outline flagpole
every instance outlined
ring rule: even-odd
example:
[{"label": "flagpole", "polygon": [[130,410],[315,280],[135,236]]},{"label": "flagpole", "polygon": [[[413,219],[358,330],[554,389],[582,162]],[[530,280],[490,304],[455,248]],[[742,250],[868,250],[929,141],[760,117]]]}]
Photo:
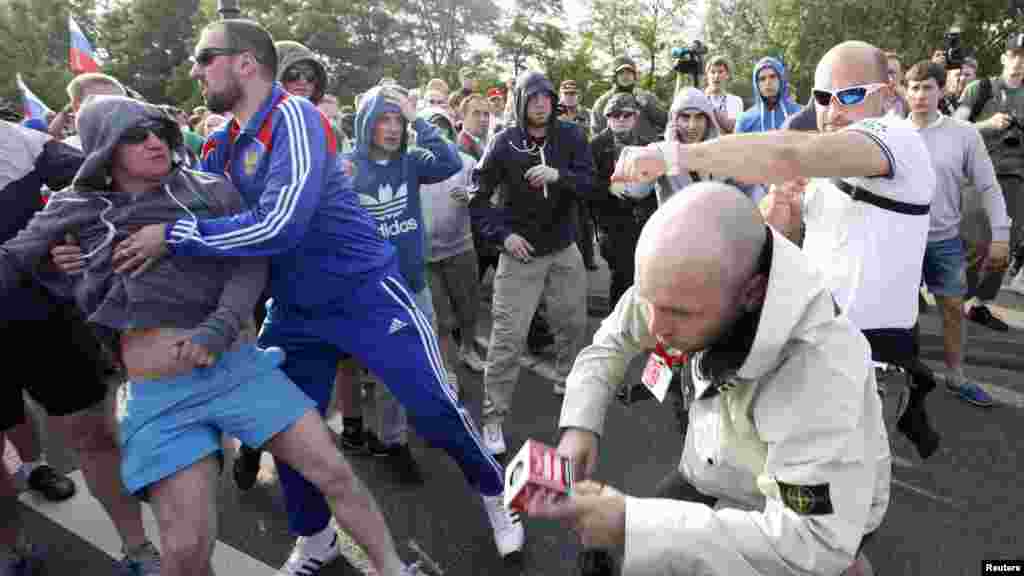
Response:
[{"label": "flagpole", "polygon": [[221,16],[222,19],[235,19],[241,17],[241,12],[239,6],[239,0],[218,0],[217,4],[218,6],[218,12]]}]

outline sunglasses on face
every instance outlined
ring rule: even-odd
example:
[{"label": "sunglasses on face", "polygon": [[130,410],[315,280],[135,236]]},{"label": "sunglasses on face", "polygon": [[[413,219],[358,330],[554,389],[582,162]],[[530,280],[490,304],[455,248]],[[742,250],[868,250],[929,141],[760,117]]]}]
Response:
[{"label": "sunglasses on face", "polygon": [[229,55],[235,55],[243,52],[240,50],[228,48],[219,48],[211,47],[201,49],[192,57],[192,61],[202,67],[208,67],[217,56]]},{"label": "sunglasses on face", "polygon": [[287,83],[294,82],[301,80],[311,83],[316,82],[316,73],[312,68],[306,67],[290,67],[285,73],[282,78],[283,82]]},{"label": "sunglasses on face", "polygon": [[608,118],[612,119],[621,120],[630,118],[635,114],[632,112],[615,112],[608,115]]},{"label": "sunglasses on face", "polygon": [[886,84],[878,83],[873,83],[862,85],[854,86],[834,91],[814,88],[813,92],[814,98],[817,104],[823,107],[827,107],[831,105],[833,97],[843,106],[852,106],[860,104],[865,100],[867,96],[886,86]]},{"label": "sunglasses on face", "polygon": [[122,134],[119,141],[123,144],[136,145],[140,144],[146,141],[151,133],[155,135],[166,144],[171,142],[170,128],[167,125],[160,122],[150,121],[138,125],[128,129]]}]

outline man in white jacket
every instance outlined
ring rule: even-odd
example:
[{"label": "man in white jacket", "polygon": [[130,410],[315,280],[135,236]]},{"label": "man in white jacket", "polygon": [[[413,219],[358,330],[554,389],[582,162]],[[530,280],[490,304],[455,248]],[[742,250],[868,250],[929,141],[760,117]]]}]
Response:
[{"label": "man in white jacket", "polygon": [[[589,482],[578,483],[568,500],[533,499],[530,514],[569,521],[588,547],[623,549],[623,575],[727,574],[731,576],[801,574],[836,575],[867,561],[854,562],[864,541],[881,523],[889,500],[890,456],[867,340],[835,304],[825,277],[795,245],[765,225],[753,202],[728,184],[709,182],[693,185],[664,205],[646,224],[637,249],[637,279],[577,360],[569,378],[560,421],[564,433],[559,450],[575,457],[581,475],[593,471],[606,411],[632,358],[652,348],[665,364],[653,364],[652,390],[656,397],[673,387],[688,411],[689,421],[679,474],[691,497],[680,500],[634,498]],[[693,355],[679,363],[679,353]]]}]

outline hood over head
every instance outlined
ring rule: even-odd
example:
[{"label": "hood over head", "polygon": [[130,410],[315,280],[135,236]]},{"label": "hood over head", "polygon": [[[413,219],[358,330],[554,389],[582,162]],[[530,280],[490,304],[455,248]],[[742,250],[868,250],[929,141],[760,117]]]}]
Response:
[{"label": "hood over head", "polygon": [[752,78],[753,92],[761,103],[765,103],[765,99],[760,93],[757,80],[759,72],[766,68],[772,68],[778,74],[780,81],[779,93],[777,99],[780,102],[787,102],[789,97],[788,84],[784,66],[780,61],[773,57],[763,57],[753,69]]},{"label": "hood over head", "polygon": [[147,122],[155,122],[165,125],[167,136],[172,140],[168,143],[173,156],[184,157],[183,137],[178,123],[160,107],[123,96],[94,96],[88,99],[77,115],[77,128],[86,157],[74,179],[74,186],[102,190],[108,187],[112,156],[125,131]]},{"label": "hood over head", "polygon": [[553,85],[543,73],[532,71],[527,71],[519,76],[512,94],[513,106],[518,127],[524,131],[527,129],[526,112],[528,99],[535,94],[548,93],[552,100],[552,112],[549,119],[549,126],[557,122],[557,115],[554,108],[558,100],[558,96]]},{"label": "hood over head", "polygon": [[674,118],[680,110],[697,109],[707,117],[708,122],[703,141],[711,140],[720,137],[721,131],[714,113],[714,108],[710,100],[703,91],[693,87],[687,87],[677,92],[671,104],[665,137],[667,141],[674,137],[671,131],[675,129]]},{"label": "hood over head", "polygon": [[[401,109],[396,105],[388,101],[381,91],[386,90],[403,90],[396,86],[376,86],[365,92],[360,100],[359,108],[356,115],[355,126],[356,154],[361,157],[369,158],[369,153],[373,140],[374,128],[379,117],[386,112],[393,112],[401,115]],[[409,123],[403,119],[402,141],[398,153],[403,155],[407,150],[408,143]]]},{"label": "hood over head", "polygon": [[310,99],[314,104],[318,104],[325,94],[328,82],[326,70],[311,50],[298,42],[290,41],[278,41],[275,45],[279,60],[277,81],[283,83],[283,77],[288,68],[299,62],[308,62],[314,69],[317,76],[313,95]]}]

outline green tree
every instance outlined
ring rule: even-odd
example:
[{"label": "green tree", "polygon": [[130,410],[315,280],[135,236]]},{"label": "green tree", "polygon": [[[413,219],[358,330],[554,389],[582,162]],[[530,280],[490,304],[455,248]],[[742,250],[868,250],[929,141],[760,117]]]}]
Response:
[{"label": "green tree", "polygon": [[564,19],[564,9],[560,0],[552,2],[544,0],[517,0],[515,10],[508,12],[497,28],[498,32],[492,38],[498,49],[498,54],[509,63],[513,74],[517,75],[533,63],[542,66],[556,60],[565,43],[567,35],[561,24],[559,19]]},{"label": "green tree", "polygon": [[414,45],[427,57],[428,69],[431,76],[445,78],[451,83],[458,81],[458,69],[468,63],[468,36],[485,34],[490,31],[501,16],[501,9],[491,0],[403,0],[401,19],[406,23],[412,35]]},{"label": "green tree", "polygon": [[196,41],[196,32],[206,22],[199,10],[199,0],[180,0],[174,3],[163,0],[137,0],[131,3],[119,3],[100,19],[101,39],[108,56],[105,69],[123,83],[139,92],[150,102],[178,104],[194,100],[194,82],[187,82],[188,60]]},{"label": "green tree", "polygon": [[12,101],[19,101],[20,97],[16,87],[15,76],[20,72],[32,91],[56,111],[67,102],[66,86],[73,76],[69,69],[68,58],[70,43],[68,16],[72,14],[94,46],[98,44],[94,17],[95,5],[94,0],[77,0],[69,2],[54,0],[11,0],[0,4],[0,73],[4,79],[0,95]]}]

